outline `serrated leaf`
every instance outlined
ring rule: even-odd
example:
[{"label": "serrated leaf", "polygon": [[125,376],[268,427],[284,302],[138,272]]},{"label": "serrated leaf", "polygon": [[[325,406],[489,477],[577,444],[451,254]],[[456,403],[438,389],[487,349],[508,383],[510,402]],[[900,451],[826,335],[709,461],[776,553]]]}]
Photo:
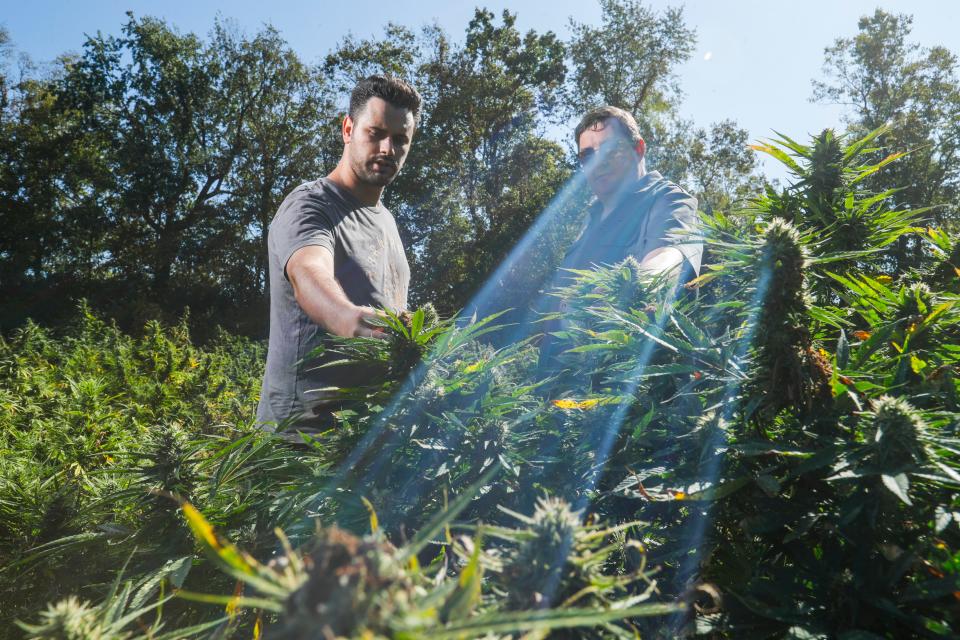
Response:
[{"label": "serrated leaf", "polygon": [[908,506],[913,506],[908,494],[909,488],[909,481],[905,473],[901,473],[896,475],[882,474],[881,477],[883,483],[888,489]]}]

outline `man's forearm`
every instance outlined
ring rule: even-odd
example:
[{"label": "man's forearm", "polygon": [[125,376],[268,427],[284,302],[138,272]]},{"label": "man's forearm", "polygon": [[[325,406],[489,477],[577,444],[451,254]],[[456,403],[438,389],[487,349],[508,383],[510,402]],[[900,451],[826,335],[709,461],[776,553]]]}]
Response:
[{"label": "man's forearm", "polygon": [[301,308],[312,320],[332,334],[348,337],[353,335],[352,328],[360,314],[359,307],[350,302],[337,281],[330,275],[309,269],[305,277],[300,277],[293,281],[294,295]]}]

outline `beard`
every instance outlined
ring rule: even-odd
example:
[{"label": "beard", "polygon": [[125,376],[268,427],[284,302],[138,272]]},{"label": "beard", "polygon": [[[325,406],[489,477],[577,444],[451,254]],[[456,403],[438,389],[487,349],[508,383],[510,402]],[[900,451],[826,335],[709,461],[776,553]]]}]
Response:
[{"label": "beard", "polygon": [[373,186],[382,187],[389,185],[399,173],[399,166],[391,159],[381,156],[376,157],[363,159],[357,158],[351,158],[351,168],[359,181]]}]

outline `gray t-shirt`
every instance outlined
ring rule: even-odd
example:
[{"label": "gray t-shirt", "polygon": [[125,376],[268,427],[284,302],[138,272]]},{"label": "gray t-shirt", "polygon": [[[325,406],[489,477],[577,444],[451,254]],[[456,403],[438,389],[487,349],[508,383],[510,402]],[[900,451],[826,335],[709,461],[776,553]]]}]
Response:
[{"label": "gray t-shirt", "polygon": [[268,354],[256,419],[268,429],[291,418],[303,424],[330,408],[331,393],[317,390],[330,387],[348,387],[363,382],[364,372],[354,367],[340,366],[317,368],[319,364],[335,359],[334,355],[304,361],[312,351],[322,344],[327,333],[309,318],[297,302],[286,272],[287,262],[298,249],[308,246],[322,246],[334,255],[334,275],[350,301],[356,304],[399,311],[406,308],[409,279],[409,268],[394,218],[383,205],[364,206],[349,192],[325,178],[296,187],[283,201],[269,228],[268,249],[270,300],[270,324]]}]

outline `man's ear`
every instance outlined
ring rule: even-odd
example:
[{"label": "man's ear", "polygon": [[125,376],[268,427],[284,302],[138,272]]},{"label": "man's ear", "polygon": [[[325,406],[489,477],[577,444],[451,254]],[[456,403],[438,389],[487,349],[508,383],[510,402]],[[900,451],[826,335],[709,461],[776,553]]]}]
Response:
[{"label": "man's ear", "polygon": [[637,143],[635,147],[635,151],[637,152],[641,159],[645,156],[646,148],[645,141],[641,138]]},{"label": "man's ear", "polygon": [[343,119],[341,127],[342,133],[343,142],[346,144],[350,142],[352,135],[353,131],[354,123],[352,119],[348,114]]}]

